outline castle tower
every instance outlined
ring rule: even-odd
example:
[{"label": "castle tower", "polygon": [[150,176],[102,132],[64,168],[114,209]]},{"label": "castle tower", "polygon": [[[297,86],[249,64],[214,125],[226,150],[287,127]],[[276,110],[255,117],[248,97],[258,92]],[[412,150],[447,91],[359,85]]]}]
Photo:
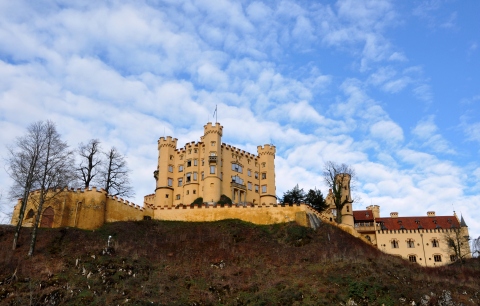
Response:
[{"label": "castle tower", "polygon": [[275,146],[271,145],[264,145],[263,147],[258,145],[257,150],[259,158],[258,161],[259,165],[260,181],[260,205],[272,205],[277,203],[275,185],[275,166],[274,162],[276,150]]},{"label": "castle tower", "polygon": [[154,207],[169,207],[173,206],[174,177],[175,163],[175,154],[177,143],[177,138],[173,139],[169,136],[167,137],[161,137],[158,141],[158,167],[154,174],[156,181],[155,200]]},{"label": "castle tower", "polygon": [[221,139],[223,131],[223,127],[217,122],[214,126],[210,121],[204,127],[204,135],[202,139],[205,151],[204,155],[205,157],[205,161],[203,169],[204,173],[204,183],[203,198],[205,202],[215,202],[219,200],[222,193],[221,182],[222,165],[221,161],[222,159],[221,152]]},{"label": "castle tower", "polygon": [[366,208],[366,209],[372,211],[372,214],[375,219],[378,218],[380,218],[380,207],[377,205],[371,205],[367,207]]},{"label": "castle tower", "polygon": [[341,194],[342,202],[346,199],[349,201],[345,204],[341,212],[342,214],[342,224],[354,227],[353,209],[350,186],[351,176],[346,173],[341,173],[336,176],[336,181],[341,182],[338,185],[342,186]]}]

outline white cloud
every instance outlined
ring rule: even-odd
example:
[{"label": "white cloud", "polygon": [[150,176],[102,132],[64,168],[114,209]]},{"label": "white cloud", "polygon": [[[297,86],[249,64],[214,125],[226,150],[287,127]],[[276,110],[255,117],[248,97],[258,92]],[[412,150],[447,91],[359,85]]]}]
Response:
[{"label": "white cloud", "polygon": [[420,143],[419,146],[429,151],[447,154],[455,154],[455,151],[445,138],[441,135],[437,133],[438,129],[434,121],[434,115],[424,118],[418,122],[414,129],[413,128],[412,133],[416,138],[416,140]]},{"label": "white cloud", "polygon": [[404,141],[403,131],[399,125],[391,121],[380,121],[370,126],[370,132],[372,136],[392,145],[395,145]]}]

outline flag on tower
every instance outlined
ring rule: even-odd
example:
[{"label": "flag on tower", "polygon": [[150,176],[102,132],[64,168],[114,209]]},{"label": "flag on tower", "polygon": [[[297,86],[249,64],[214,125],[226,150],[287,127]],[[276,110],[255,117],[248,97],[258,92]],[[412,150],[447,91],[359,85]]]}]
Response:
[{"label": "flag on tower", "polygon": [[217,110],[217,106],[216,104],[215,110],[213,114],[213,115],[215,118],[215,122],[217,122],[217,116],[216,118]]}]

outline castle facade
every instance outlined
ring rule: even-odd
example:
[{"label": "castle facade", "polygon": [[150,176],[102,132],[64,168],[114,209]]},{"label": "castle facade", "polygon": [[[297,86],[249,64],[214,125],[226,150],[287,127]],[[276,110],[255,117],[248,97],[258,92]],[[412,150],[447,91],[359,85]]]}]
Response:
[{"label": "castle facade", "polygon": [[252,205],[273,205],[277,203],[275,181],[275,145],[257,146],[257,154],[253,154],[222,142],[223,127],[218,123],[208,123],[204,128],[204,133],[199,142],[187,143],[183,148],[177,148],[177,139],[170,137],[161,137],[158,142],[158,165],[154,175],[156,183],[155,193],[145,197],[145,202],[149,207],[156,208],[174,207],[178,205],[191,204],[198,198],[202,198],[205,203],[212,205],[220,200],[221,195],[227,195],[235,204]]},{"label": "castle facade", "polygon": [[[470,257],[469,234],[467,226],[462,216],[459,220],[456,214],[444,216],[437,216],[434,211],[429,211],[426,216],[418,216],[400,217],[397,212],[390,213],[390,217],[380,217],[380,207],[377,205],[372,205],[363,210],[353,211],[354,230],[363,238],[382,251],[428,267],[438,266],[457,261],[459,256],[467,258]],[[458,254],[455,254],[455,247]]]}]

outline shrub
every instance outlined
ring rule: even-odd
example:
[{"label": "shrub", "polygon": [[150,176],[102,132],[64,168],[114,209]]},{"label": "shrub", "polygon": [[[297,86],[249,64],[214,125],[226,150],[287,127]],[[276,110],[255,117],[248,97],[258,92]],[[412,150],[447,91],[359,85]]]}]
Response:
[{"label": "shrub", "polygon": [[230,205],[232,204],[232,200],[227,196],[223,194],[222,194],[219,199],[218,204],[223,205],[227,204]]},{"label": "shrub", "polygon": [[195,199],[192,203],[192,205],[199,205],[199,206],[203,204],[203,198],[201,197],[199,197]]}]

